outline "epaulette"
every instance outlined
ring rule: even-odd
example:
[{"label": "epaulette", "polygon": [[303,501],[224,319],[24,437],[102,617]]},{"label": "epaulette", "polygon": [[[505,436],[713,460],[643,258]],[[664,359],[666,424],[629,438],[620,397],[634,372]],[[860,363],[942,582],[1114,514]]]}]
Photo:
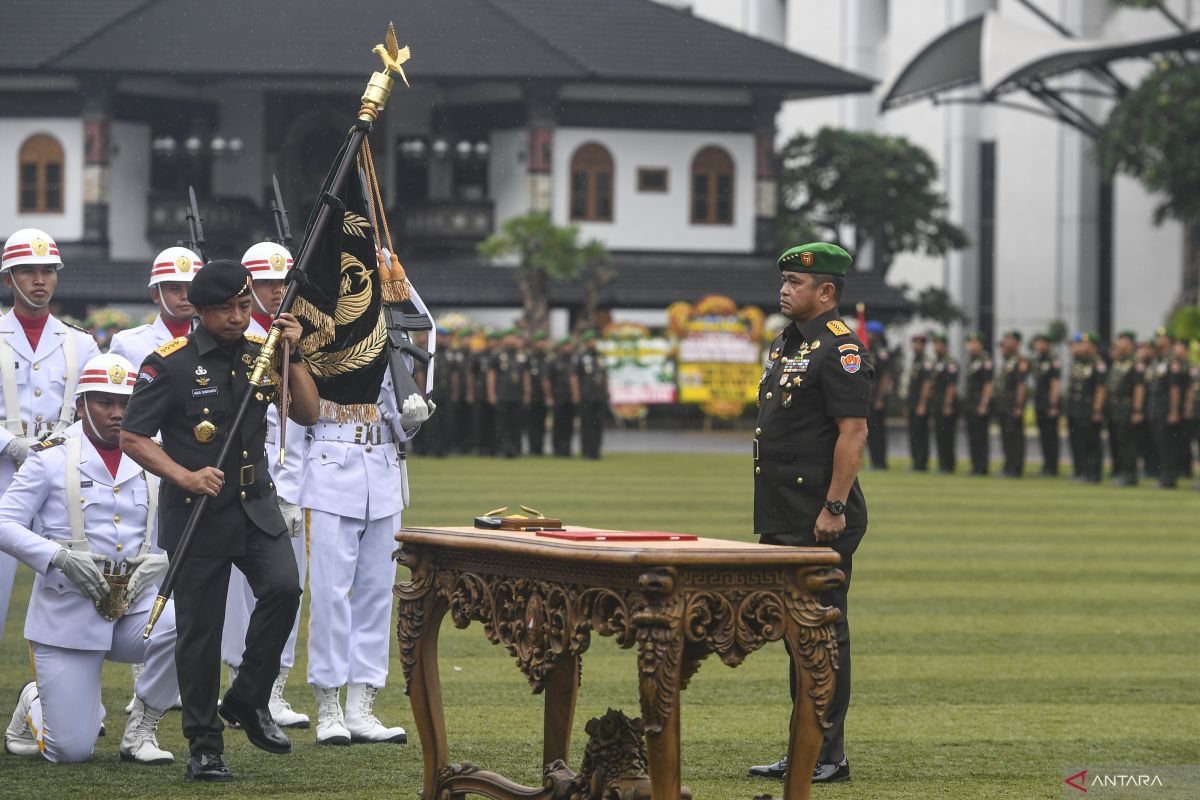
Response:
[{"label": "epaulette", "polygon": [[62,444],[68,439],[64,436],[58,436],[35,444],[30,447],[30,451],[41,452]]},{"label": "epaulette", "polygon": [[849,328],[840,320],[829,320],[826,326],[834,335],[840,336],[849,335],[851,332]]},{"label": "epaulette", "polygon": [[255,344],[260,345],[264,344],[266,342],[266,338],[255,334],[248,334],[244,334],[244,338],[248,341]]},{"label": "epaulette", "polygon": [[186,346],[189,340],[185,337],[177,337],[157,348],[154,352],[161,357],[166,357]]}]

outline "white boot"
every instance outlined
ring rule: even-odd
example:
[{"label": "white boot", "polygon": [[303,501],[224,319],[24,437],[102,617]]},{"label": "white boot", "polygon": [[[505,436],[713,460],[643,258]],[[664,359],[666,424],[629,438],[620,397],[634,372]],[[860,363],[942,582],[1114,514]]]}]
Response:
[{"label": "white boot", "polygon": [[383,742],[403,744],[407,742],[406,731],[400,726],[385,727],[373,713],[374,702],[378,688],[368,684],[352,683],[348,685],[346,707],[346,724],[353,742]]},{"label": "white boot", "polygon": [[340,687],[324,688],[313,685],[314,693],[318,708],[316,738],[317,744],[332,745],[350,745],[351,738],[350,733],[346,726],[339,698]]},{"label": "white boot", "polygon": [[144,671],[145,667],[143,663],[135,663],[131,664],[132,684],[134,688],[131,698],[124,710],[126,714],[132,714],[137,700],[136,693],[136,684],[141,675]]},{"label": "white boot", "polygon": [[29,682],[22,690],[19,696],[17,705],[12,715],[11,720],[5,732],[5,749],[11,754],[21,756],[35,756],[40,754],[40,749],[36,736],[30,727],[29,722],[30,707],[38,695],[37,687],[35,682]]},{"label": "white boot", "polygon": [[134,707],[126,726],[119,750],[121,760],[150,765],[157,765],[173,763],[173,754],[160,748],[156,739],[157,727],[165,712],[145,705],[141,699],[135,696]]},{"label": "white boot", "polygon": [[283,696],[283,690],[290,672],[289,668],[282,668],[273,685],[269,701],[268,709],[276,723],[283,728],[301,728],[306,729],[310,727],[310,719],[307,715],[295,711]]}]

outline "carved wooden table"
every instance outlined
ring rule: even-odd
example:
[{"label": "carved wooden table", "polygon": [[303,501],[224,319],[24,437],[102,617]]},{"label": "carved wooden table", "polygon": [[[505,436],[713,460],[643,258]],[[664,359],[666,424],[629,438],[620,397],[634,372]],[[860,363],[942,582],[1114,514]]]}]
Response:
[{"label": "carved wooden table", "polygon": [[[736,666],[767,642],[783,640],[794,658],[798,693],[792,713],[788,753],[792,766],[783,789],[786,800],[806,800],[834,687],[837,653],[834,628],[839,612],[818,602],[816,594],[843,581],[838,555],[828,548],[792,548],[710,539],[687,541],[565,541],[523,532],[455,528],[401,529],[396,559],[412,571],[411,580],[397,585],[399,646],[405,680],[423,750],[425,800],[443,800],[477,794],[495,798],[597,798],[611,784],[619,797],[673,800],[689,796],[680,781],[680,693],[708,653],[715,653],[725,665]],[[543,787],[525,787],[469,764],[450,765],[437,659],[438,631],[447,610],[457,628],[479,620],[490,642],[505,645],[536,692],[545,692]],[[642,721],[623,733],[609,716],[589,724],[590,744],[579,776],[566,768],[583,653],[588,649],[591,633],[613,637],[622,648],[636,647]],[[618,764],[604,760],[599,751],[623,753]],[[620,737],[639,740],[627,747],[613,748]]]}]

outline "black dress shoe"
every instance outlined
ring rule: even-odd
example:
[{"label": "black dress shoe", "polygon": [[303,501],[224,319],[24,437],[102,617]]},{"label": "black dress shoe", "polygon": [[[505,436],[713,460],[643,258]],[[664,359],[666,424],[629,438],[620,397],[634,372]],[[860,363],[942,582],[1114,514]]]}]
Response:
[{"label": "black dress shoe", "polygon": [[842,782],[850,780],[850,772],[847,759],[843,759],[840,763],[826,763],[818,762],[814,768],[812,784],[833,783]]},{"label": "black dress shoe", "polygon": [[186,777],[190,780],[212,782],[222,782],[234,780],[234,776],[223,761],[221,755],[204,753],[198,757],[194,756],[189,759],[186,770]]},{"label": "black dress shoe", "polygon": [[776,779],[782,779],[786,773],[789,759],[785,756],[773,764],[753,766],[748,770],[748,777]]},{"label": "black dress shoe", "polygon": [[273,719],[267,707],[252,709],[239,699],[227,693],[218,707],[220,716],[232,725],[236,723],[242,727],[251,743],[257,747],[271,753],[282,754],[290,753],[292,748],[290,741]]}]

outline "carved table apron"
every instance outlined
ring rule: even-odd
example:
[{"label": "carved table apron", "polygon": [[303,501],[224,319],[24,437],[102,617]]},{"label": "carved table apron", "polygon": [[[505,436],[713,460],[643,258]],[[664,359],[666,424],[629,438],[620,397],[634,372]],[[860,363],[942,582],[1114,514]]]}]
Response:
[{"label": "carved table apron", "polygon": [[[650,791],[630,791],[620,796],[673,800],[680,798],[680,694],[707,654],[715,653],[725,665],[736,666],[767,642],[782,640],[792,654],[798,691],[791,719],[788,754],[792,765],[783,788],[786,800],[806,800],[834,687],[837,653],[834,625],[840,612],[819,603],[815,595],[843,581],[838,554],[827,548],[795,548],[711,539],[688,541],[568,541],[536,536],[531,532],[481,530],[473,528],[407,528],[397,532],[397,560],[412,571],[411,581],[398,583],[398,638],[405,681],[423,751],[425,800],[455,799],[469,793],[498,798],[559,798],[573,779],[577,789],[588,770],[587,754],[580,777],[566,768],[583,652],[589,647],[591,633],[613,637],[622,648],[636,647],[641,711]],[[447,610],[457,628],[478,620],[491,643],[504,645],[536,692],[544,692],[544,787],[524,787],[468,764],[450,766],[437,661],[438,632]]]}]

